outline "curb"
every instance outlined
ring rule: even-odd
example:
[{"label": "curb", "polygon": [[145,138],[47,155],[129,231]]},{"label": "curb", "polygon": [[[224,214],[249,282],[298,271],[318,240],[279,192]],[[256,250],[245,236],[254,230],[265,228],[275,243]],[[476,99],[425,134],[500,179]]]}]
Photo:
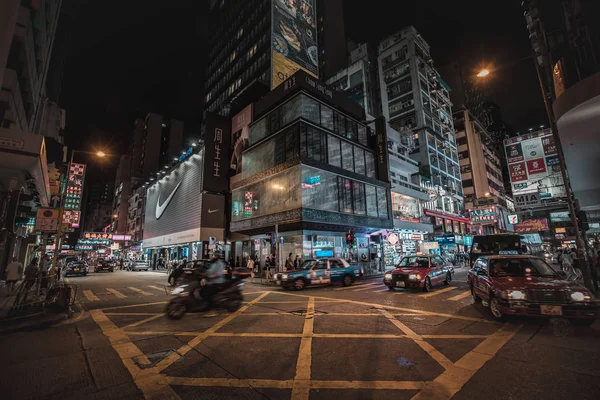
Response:
[{"label": "curb", "polygon": [[41,313],[31,314],[31,315],[0,321],[0,333],[9,333],[22,330],[50,326],[65,321],[71,317],[71,313],[49,314],[42,312]]}]

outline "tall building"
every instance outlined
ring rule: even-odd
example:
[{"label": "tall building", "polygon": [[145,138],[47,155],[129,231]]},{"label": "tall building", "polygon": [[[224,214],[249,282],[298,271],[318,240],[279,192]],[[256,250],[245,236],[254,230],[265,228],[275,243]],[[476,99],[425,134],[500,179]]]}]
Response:
[{"label": "tall building", "polygon": [[600,101],[600,29],[596,20],[600,12],[600,3],[593,0],[525,0],[523,4],[525,17],[547,106],[549,117],[555,121],[563,150],[571,187],[582,209],[587,211],[600,210],[600,173],[591,173],[590,166],[600,165],[600,143],[597,139],[600,116],[598,109]]},{"label": "tall building", "polygon": [[449,97],[449,88],[433,65],[429,45],[414,27],[410,26],[384,39],[379,43],[378,56],[379,80],[383,115],[393,129],[399,133],[402,144],[408,147],[410,157],[419,163],[419,173],[412,175],[411,179],[416,185],[429,189],[430,201],[425,203],[423,213],[431,219],[436,233],[447,235],[464,234],[469,220],[464,218],[463,193],[452,113],[452,104]]},{"label": "tall building", "polygon": [[144,119],[137,119],[134,124],[134,129],[129,149],[130,165],[130,176],[136,178],[147,180],[153,175],[166,166],[170,166],[174,160],[180,156],[183,146],[183,134],[184,126],[183,122],[176,120],[170,120],[166,119],[161,115],[153,113],[148,113]]},{"label": "tall building", "polygon": [[377,53],[375,49],[366,44],[361,44],[352,50],[348,59],[348,65],[334,73],[326,82],[334,90],[346,93],[349,98],[362,106],[368,116],[377,117],[381,116],[381,101],[377,63]]},{"label": "tall building", "polygon": [[330,256],[351,258],[357,260],[364,255],[370,259],[383,255],[380,247],[382,231],[392,227],[386,152],[386,131],[384,122],[379,119],[373,131],[365,122],[365,110],[344,95],[333,91],[303,71],[298,71],[254,105],[254,119],[249,128],[249,145],[242,155],[241,177],[232,181],[232,206],[230,230],[232,234],[245,235],[250,255],[264,259],[265,255],[275,253],[276,235],[279,235],[279,255],[295,253],[304,259]]},{"label": "tall building", "polygon": [[131,198],[129,198],[128,221],[128,233],[132,238],[132,244],[137,247],[143,239],[143,235],[145,212],[146,186],[141,182],[133,186]]},{"label": "tall building", "polygon": [[43,103],[45,95],[45,84],[50,62],[62,0],[41,0],[37,1],[19,0],[4,0],[0,6],[0,81],[2,89],[0,93],[0,126],[7,128],[15,127],[25,132],[40,134]]},{"label": "tall building", "polygon": [[115,178],[114,193],[112,201],[112,208],[113,212],[111,224],[111,232],[115,233],[124,234],[128,232],[128,224],[129,198],[131,197],[132,189],[132,184],[130,172],[130,165],[131,161],[129,155],[121,155]]},{"label": "tall building", "polygon": [[479,234],[488,234],[511,230],[507,220],[508,211],[513,211],[512,200],[505,195],[501,161],[496,151],[489,146],[493,141],[492,136],[485,128],[483,124],[467,109],[454,112],[454,117],[461,175],[464,192],[464,205],[470,214],[472,226],[472,233]]},{"label": "tall building", "polygon": [[[345,34],[343,30],[343,13],[341,0],[309,0],[297,1],[275,0],[223,1],[218,0],[211,3],[210,18],[210,48],[208,54],[207,79],[205,89],[205,110],[225,116],[232,114],[232,103],[247,90],[258,82],[269,89],[275,88],[300,68],[318,79],[321,72],[326,77],[346,64]],[[322,21],[324,29],[319,28]]]},{"label": "tall building", "polygon": [[114,182],[95,182],[86,186],[86,200],[83,209],[84,216],[83,221],[83,230],[89,232],[99,232],[103,230],[111,224],[113,207],[112,196],[114,186]]}]

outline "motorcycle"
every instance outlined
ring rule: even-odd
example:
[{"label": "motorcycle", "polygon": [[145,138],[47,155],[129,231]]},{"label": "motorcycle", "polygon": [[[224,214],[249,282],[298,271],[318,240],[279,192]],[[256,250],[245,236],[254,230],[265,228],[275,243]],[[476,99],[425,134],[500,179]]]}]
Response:
[{"label": "motorcycle", "polygon": [[[187,275],[180,285],[172,290],[172,294],[177,295],[168,303],[166,311],[168,318],[175,320],[181,319],[188,312],[203,312],[208,311],[209,307],[208,301],[203,295],[203,289],[207,282],[206,273],[206,269],[194,270],[193,276]],[[244,284],[243,280],[250,276],[250,272],[241,268],[233,272],[231,280],[227,280],[220,286],[219,290],[212,298],[213,308],[216,310],[224,310],[230,312],[235,312],[241,307],[243,300],[241,289]]]},{"label": "motorcycle", "polygon": [[183,274],[185,265],[181,264],[180,264],[170,272],[168,279],[168,282],[170,286],[175,286],[180,276]]}]

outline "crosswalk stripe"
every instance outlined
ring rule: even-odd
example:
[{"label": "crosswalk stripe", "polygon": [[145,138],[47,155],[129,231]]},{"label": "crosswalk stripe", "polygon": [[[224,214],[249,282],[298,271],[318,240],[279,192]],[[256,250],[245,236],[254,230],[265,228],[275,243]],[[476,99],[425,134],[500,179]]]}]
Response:
[{"label": "crosswalk stripe", "polygon": [[384,289],[376,290],[373,292],[387,292],[391,290],[387,287]]},{"label": "crosswalk stripe", "polygon": [[164,288],[159,287],[157,286],[151,285],[147,285],[148,287],[158,290],[162,292],[165,292]]},{"label": "crosswalk stripe", "polygon": [[367,287],[364,287],[358,288],[352,291],[355,292],[368,290],[372,290],[375,288],[371,286]]},{"label": "crosswalk stripe", "polygon": [[115,295],[118,298],[127,298],[127,296],[120,292],[116,290],[111,288],[107,288],[106,290],[111,293]]},{"label": "crosswalk stripe", "polygon": [[470,291],[466,291],[456,296],[452,297],[446,300],[454,301],[458,301],[464,298],[471,296],[471,292]]},{"label": "crosswalk stripe", "polygon": [[336,288],[333,290],[343,290],[356,289],[357,287],[370,286],[378,284],[378,281],[377,283],[361,284],[353,285],[345,287],[340,288]]},{"label": "crosswalk stripe", "polygon": [[153,296],[155,294],[148,292],[147,292],[138,288],[134,287],[129,287],[127,288],[133,291],[134,291],[143,295],[149,296]]},{"label": "crosswalk stripe", "polygon": [[87,300],[90,301],[99,301],[99,298],[93,294],[94,293],[90,290],[83,290],[83,293]]},{"label": "crosswalk stripe", "polygon": [[435,296],[449,291],[457,289],[456,287],[448,287],[446,288],[432,292],[419,295],[419,296],[423,298],[427,298]]}]

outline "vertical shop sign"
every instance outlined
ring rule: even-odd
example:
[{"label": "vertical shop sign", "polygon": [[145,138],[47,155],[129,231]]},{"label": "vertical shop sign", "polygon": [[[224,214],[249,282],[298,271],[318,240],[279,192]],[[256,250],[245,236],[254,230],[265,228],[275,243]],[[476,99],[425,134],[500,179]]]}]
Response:
[{"label": "vertical shop sign", "polygon": [[230,147],[231,143],[230,124],[231,120],[213,113],[207,113],[206,120],[206,128],[204,136],[205,152],[203,180],[203,190],[220,193],[228,190],[229,182],[228,175],[230,164]]}]

